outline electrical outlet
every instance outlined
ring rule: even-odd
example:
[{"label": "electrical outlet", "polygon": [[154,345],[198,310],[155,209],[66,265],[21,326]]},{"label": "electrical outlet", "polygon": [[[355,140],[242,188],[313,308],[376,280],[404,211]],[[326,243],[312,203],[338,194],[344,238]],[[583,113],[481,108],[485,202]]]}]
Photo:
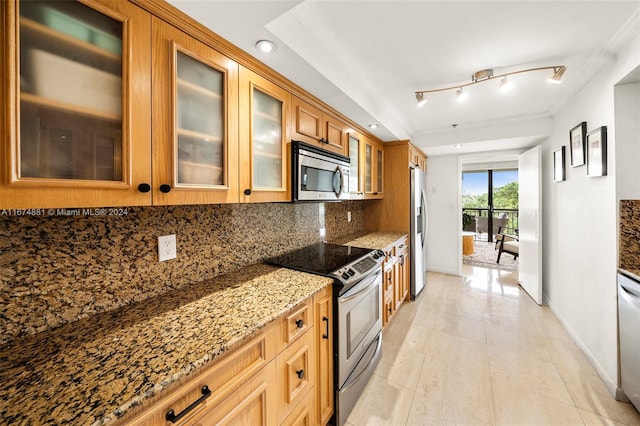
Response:
[{"label": "electrical outlet", "polygon": [[347,214],[347,221],[350,222],[352,221],[351,212],[352,211],[348,211]]},{"label": "electrical outlet", "polygon": [[176,241],[176,237],[175,233],[170,235],[162,236],[158,236],[158,261],[164,261],[177,258]]}]

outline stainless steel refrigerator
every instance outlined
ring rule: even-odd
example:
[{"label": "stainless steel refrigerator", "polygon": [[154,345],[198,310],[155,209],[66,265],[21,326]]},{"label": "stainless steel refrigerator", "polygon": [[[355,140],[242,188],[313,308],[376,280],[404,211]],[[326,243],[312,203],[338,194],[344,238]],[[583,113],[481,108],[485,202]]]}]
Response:
[{"label": "stainless steel refrigerator", "polygon": [[425,258],[427,223],[427,209],[424,191],[425,183],[425,176],[421,169],[417,168],[410,168],[410,197],[411,203],[410,207],[411,215],[410,221],[411,225],[410,231],[411,235],[410,266],[411,270],[410,277],[410,291],[411,299],[414,300],[421,292],[424,288],[426,279],[425,274]]}]

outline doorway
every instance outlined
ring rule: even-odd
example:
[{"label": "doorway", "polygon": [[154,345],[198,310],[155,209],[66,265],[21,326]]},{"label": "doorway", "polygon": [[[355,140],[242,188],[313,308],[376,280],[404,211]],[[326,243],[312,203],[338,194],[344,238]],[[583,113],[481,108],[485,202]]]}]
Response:
[{"label": "doorway", "polygon": [[478,266],[517,271],[518,267],[518,258],[503,252],[498,264],[498,245],[495,240],[505,234],[517,238],[518,232],[518,198],[519,188],[517,167],[507,168],[476,168],[462,171],[462,212],[463,234],[463,263]]}]

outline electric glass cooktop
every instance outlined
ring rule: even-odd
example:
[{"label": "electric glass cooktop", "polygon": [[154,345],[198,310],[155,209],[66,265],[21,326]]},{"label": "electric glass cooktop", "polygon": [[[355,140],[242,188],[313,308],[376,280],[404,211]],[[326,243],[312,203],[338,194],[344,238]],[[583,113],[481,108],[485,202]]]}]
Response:
[{"label": "electric glass cooktop", "polygon": [[325,243],[319,243],[290,252],[265,260],[266,263],[291,269],[323,275],[327,275],[365,256],[375,250],[369,249]]}]

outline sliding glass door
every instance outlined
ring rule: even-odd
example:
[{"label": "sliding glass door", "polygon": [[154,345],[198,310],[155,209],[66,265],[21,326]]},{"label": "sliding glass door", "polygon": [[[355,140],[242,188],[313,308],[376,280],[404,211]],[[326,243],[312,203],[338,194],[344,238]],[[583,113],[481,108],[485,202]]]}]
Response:
[{"label": "sliding glass door", "polygon": [[492,242],[496,233],[503,232],[517,235],[518,213],[518,173],[517,169],[489,170],[478,170],[466,171],[462,172],[463,216],[463,227],[465,231],[471,231],[476,233],[476,238]]}]

